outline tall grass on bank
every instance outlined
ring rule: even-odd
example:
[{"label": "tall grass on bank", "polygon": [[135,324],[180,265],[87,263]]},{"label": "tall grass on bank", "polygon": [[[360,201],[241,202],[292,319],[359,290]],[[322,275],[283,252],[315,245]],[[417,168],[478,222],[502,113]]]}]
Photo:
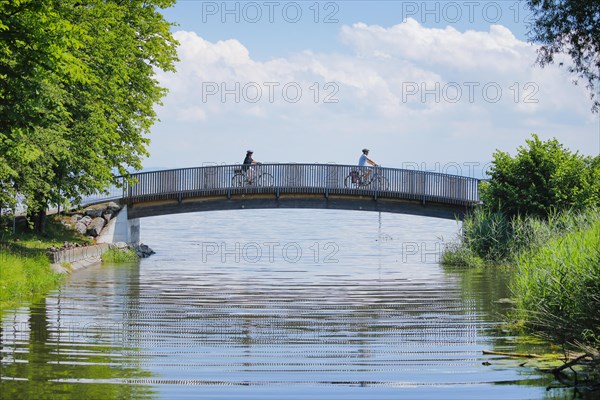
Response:
[{"label": "tall grass on bank", "polygon": [[0,310],[15,306],[22,302],[31,300],[32,298],[45,292],[57,286],[62,282],[63,276],[51,270],[49,259],[43,254],[19,254],[3,248],[0,252]]},{"label": "tall grass on bank", "polygon": [[579,225],[568,224],[561,234],[557,234],[541,246],[523,251],[517,259],[518,270],[512,288],[516,298],[518,318],[524,322],[531,329],[546,332],[562,342],[578,342],[592,344],[600,349],[600,211],[595,210],[571,217],[574,222],[586,221]]},{"label": "tall grass on bank", "polygon": [[514,243],[515,224],[501,212],[494,212],[485,208],[477,208],[474,212],[466,216],[462,223],[462,235],[459,242],[448,246],[442,256],[442,262],[446,265],[474,267],[482,266],[484,262],[491,263],[501,263],[511,258],[514,251]]},{"label": "tall grass on bank", "polygon": [[134,249],[127,248],[125,249],[111,248],[101,256],[103,262],[116,264],[131,263],[139,261],[139,257],[137,255]]},{"label": "tall grass on bank", "polygon": [[557,343],[580,343],[600,349],[600,209],[590,209],[579,213],[567,212],[552,215],[545,219],[530,217],[517,217],[510,219],[501,214],[480,208],[464,220],[461,241],[447,248],[442,258],[443,263],[448,265],[469,266],[504,264],[515,266],[514,280],[511,287],[516,303],[515,317],[523,326],[532,331],[545,332]]},{"label": "tall grass on bank", "polygon": [[51,270],[49,260],[46,254],[47,248],[51,246],[59,247],[66,241],[73,243],[89,243],[89,239],[67,228],[64,223],[68,221],[68,217],[56,215],[48,216],[46,233],[42,235],[27,231],[24,219],[17,223],[16,233],[12,233],[12,221],[9,227],[6,221],[0,221],[0,311],[18,305],[59,286],[63,279],[62,275]]},{"label": "tall grass on bank", "polygon": [[484,208],[478,208],[464,219],[462,229],[462,236],[460,242],[447,247],[442,257],[443,263],[448,265],[477,266],[484,264],[514,264],[519,258],[521,253],[525,251],[531,251],[538,248],[554,238],[576,230],[591,226],[597,218],[598,210],[578,213],[563,212],[550,215],[546,221],[535,217],[523,217],[519,216],[510,218],[499,212],[494,212]]}]

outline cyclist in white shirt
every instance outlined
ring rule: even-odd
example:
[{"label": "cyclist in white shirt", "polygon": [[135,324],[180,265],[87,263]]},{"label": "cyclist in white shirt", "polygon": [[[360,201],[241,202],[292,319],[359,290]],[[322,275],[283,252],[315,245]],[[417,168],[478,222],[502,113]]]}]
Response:
[{"label": "cyclist in white shirt", "polygon": [[377,163],[368,157],[369,151],[369,149],[365,148],[364,148],[358,162],[358,166],[361,167],[365,167],[360,169],[364,170],[363,171],[363,177],[364,175],[363,181],[368,183],[368,179],[372,171],[366,164],[368,164],[372,166],[379,166]]}]

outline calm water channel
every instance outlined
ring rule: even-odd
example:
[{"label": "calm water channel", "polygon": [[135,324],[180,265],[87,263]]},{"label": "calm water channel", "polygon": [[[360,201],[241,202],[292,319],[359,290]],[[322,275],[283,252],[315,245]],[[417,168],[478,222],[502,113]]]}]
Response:
[{"label": "calm water channel", "polygon": [[245,399],[290,398],[313,399],[519,399],[568,398],[571,393],[545,389],[550,381],[520,361],[482,354],[482,350],[511,351],[541,351],[507,336],[499,327],[506,306],[496,300],[508,297],[506,270],[462,271],[445,269],[437,263],[443,243],[455,238],[457,222],[419,217],[361,212],[297,210],[245,210],[150,218],[142,220],[142,240],[158,253],[136,265],[103,265],[75,273],[61,289],[28,307],[3,314],[1,326],[1,371],[0,392],[3,399],[121,399],[228,398]]}]

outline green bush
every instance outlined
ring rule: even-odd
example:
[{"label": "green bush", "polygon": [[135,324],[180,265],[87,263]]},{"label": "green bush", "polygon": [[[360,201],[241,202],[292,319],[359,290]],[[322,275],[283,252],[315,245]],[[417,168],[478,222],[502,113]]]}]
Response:
[{"label": "green bush", "polygon": [[498,151],[494,153],[489,182],[481,188],[481,197],[487,208],[493,211],[499,211],[510,217],[520,215],[529,215],[545,218],[557,211],[570,210],[583,210],[590,206],[600,206],[600,156],[593,158],[574,153],[565,148],[555,139],[543,142],[534,134],[531,139],[526,141],[527,147],[519,147],[517,156],[512,157],[506,152]]}]

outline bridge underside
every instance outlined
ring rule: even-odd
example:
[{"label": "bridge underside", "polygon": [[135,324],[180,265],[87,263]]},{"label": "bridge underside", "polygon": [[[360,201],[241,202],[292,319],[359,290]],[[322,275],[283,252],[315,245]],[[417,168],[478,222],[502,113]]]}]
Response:
[{"label": "bridge underside", "polygon": [[128,203],[128,218],[133,219],[154,216],[183,213],[224,210],[293,208],[302,209],[327,209],[384,212],[433,217],[447,219],[463,219],[465,214],[470,208],[463,205],[451,205],[433,202],[425,202],[383,198],[377,199],[367,196],[363,197],[351,196],[337,196],[331,195],[326,198],[322,195],[310,194],[292,194],[276,196],[272,195],[260,195],[254,194],[250,196],[238,195],[229,197],[225,196],[220,196],[185,198],[180,201],[176,200],[164,200],[137,202]]}]

